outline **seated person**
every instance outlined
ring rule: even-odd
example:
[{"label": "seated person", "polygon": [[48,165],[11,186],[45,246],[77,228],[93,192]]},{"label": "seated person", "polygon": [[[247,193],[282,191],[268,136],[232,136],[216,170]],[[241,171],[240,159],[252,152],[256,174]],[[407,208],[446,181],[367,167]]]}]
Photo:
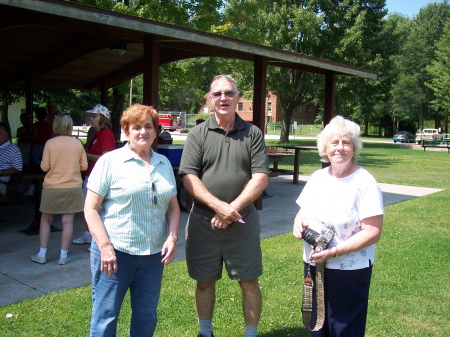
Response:
[{"label": "seated person", "polygon": [[18,147],[10,142],[9,137],[9,131],[6,123],[0,122],[0,196],[5,196],[7,191],[7,185],[10,180],[12,175],[19,174],[22,170],[22,155]]}]

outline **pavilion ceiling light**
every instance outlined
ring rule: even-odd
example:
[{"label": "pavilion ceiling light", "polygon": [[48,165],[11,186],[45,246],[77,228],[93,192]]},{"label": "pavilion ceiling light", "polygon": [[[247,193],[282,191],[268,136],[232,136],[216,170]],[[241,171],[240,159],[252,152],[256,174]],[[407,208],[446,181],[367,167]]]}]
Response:
[{"label": "pavilion ceiling light", "polygon": [[127,50],[127,45],[125,44],[111,44],[109,47],[111,54],[116,56],[120,56],[125,54]]}]

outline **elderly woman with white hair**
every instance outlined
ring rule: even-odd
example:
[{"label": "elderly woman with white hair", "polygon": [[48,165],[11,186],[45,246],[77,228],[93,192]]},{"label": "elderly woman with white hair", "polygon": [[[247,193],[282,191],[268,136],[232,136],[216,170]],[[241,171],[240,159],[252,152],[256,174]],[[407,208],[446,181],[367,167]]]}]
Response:
[{"label": "elderly woman with white hair", "polygon": [[[317,143],[321,160],[331,165],[313,173],[296,201],[300,208],[294,222],[293,235],[299,239],[306,238],[304,230],[309,226],[314,229],[326,227],[334,230],[334,237],[326,248],[321,251],[312,249],[312,245],[305,241],[303,256],[305,264],[305,277],[309,266],[313,280],[316,270],[316,264],[324,264],[324,299],[325,316],[323,326],[316,332],[312,332],[312,336],[364,336],[368,304],[370,282],[375,253],[375,243],[379,241],[382,231],[384,209],[381,190],[373,176],[357,164],[357,158],[361,150],[360,127],[355,123],[340,116],[335,116],[319,135]],[[313,308],[318,309],[315,301]]]}]

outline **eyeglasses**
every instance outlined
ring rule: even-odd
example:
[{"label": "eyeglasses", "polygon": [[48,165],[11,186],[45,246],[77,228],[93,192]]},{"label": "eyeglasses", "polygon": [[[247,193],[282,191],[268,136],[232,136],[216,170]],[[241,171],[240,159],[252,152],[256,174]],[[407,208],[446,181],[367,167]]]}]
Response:
[{"label": "eyeglasses", "polygon": [[156,205],[157,205],[157,195],[156,184],[155,186],[154,182],[152,182],[153,199],[153,204]]},{"label": "eyeglasses", "polygon": [[237,93],[237,92],[230,90],[226,90],[228,91],[220,91],[212,92],[211,95],[214,99],[217,99],[222,97],[222,95],[224,95],[228,98],[234,98]]}]

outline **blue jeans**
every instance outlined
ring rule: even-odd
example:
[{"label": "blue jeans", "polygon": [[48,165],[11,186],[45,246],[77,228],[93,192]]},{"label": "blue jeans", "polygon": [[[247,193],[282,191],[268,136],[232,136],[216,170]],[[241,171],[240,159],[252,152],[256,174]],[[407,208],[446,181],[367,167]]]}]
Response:
[{"label": "blue jeans", "polygon": [[161,261],[162,257],[161,253],[150,255],[132,255],[115,250],[118,267],[118,272],[111,277],[100,271],[101,257],[98,245],[92,240],[90,257],[92,276],[92,309],[90,337],[116,336],[117,321],[122,303],[126,293],[130,288],[132,314],[130,326],[130,337],[152,337],[157,323],[157,307],[159,299],[164,265]]},{"label": "blue jeans", "polygon": [[33,166],[40,166],[40,165],[42,158],[45,145],[38,144],[34,143],[32,143],[30,149],[30,165]]}]

